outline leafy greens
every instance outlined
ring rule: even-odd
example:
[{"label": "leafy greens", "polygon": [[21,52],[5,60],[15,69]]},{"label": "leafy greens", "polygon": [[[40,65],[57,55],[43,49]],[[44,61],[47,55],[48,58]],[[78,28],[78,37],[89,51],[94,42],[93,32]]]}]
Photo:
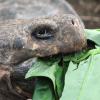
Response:
[{"label": "leafy greens", "polygon": [[57,57],[45,59],[41,59],[39,58],[33,65],[31,69],[27,72],[26,77],[27,78],[33,77],[37,77],[35,89],[34,91],[32,100],[100,100],[100,94],[99,96],[100,90],[100,29],[85,29],[86,36],[87,40],[91,41],[95,44],[92,44],[96,47],[89,50],[84,50],[80,52],[72,54],[67,56],[61,57]]}]

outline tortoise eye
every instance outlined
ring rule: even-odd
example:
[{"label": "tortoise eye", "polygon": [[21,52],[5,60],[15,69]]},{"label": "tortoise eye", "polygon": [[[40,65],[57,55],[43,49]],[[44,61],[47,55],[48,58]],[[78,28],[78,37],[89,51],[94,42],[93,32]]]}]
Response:
[{"label": "tortoise eye", "polygon": [[53,35],[54,31],[50,26],[38,26],[34,31],[33,30],[31,35],[38,39],[46,39],[44,40],[49,39],[53,37],[54,37],[54,33]]}]

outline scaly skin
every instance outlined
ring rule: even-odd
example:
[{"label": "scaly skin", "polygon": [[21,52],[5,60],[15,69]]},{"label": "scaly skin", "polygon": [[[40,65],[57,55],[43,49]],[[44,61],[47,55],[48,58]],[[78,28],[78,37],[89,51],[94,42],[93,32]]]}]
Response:
[{"label": "scaly skin", "polygon": [[0,63],[9,65],[18,64],[30,58],[37,57],[43,57],[53,55],[60,53],[70,53],[81,50],[86,46],[85,36],[83,35],[84,31],[79,21],[75,16],[68,14],[65,15],[57,16],[46,17],[36,18],[28,20],[14,20],[6,21],[2,23],[0,23]]},{"label": "scaly skin", "polygon": [[[30,92],[32,88],[28,90],[26,90],[27,86],[31,84],[32,81],[28,81],[24,79],[25,74],[34,62],[34,58],[37,57],[44,57],[53,55],[61,53],[70,53],[74,52],[79,51],[86,47],[86,40],[84,34],[84,26],[77,14],[75,12],[70,5],[63,0],[34,0],[23,0],[25,1],[17,0],[15,1],[11,0],[6,0],[2,1],[2,0],[0,2],[0,31],[0,71],[2,72],[0,75],[1,82],[0,83],[6,83],[7,83],[7,86],[4,84],[3,88],[4,87],[9,87],[9,89],[3,89],[1,88],[2,84],[0,88],[3,92],[4,90],[6,95],[12,93],[12,95],[7,95],[7,97],[3,97],[3,96],[4,95],[0,94],[2,98],[0,98],[0,100],[16,100],[19,98],[21,99],[19,100],[23,100],[25,96],[27,97],[31,95],[24,92],[22,90]],[[15,94],[17,99],[13,98]],[[12,88],[11,82],[14,84]],[[14,89],[18,91],[16,93]],[[24,97],[20,97],[22,94]],[[5,80],[4,82],[1,80]],[[24,86],[25,84],[26,88]]]}]

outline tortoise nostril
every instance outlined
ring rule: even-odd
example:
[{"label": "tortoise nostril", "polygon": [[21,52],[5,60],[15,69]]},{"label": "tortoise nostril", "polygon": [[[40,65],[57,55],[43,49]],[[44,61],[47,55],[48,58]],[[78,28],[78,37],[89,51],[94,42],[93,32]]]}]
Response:
[{"label": "tortoise nostril", "polygon": [[71,21],[74,26],[75,23],[72,19]]},{"label": "tortoise nostril", "polygon": [[31,34],[33,38],[34,37],[38,39],[51,39],[49,38],[54,37],[53,31],[54,32],[52,28],[49,26],[39,26],[33,30]]}]

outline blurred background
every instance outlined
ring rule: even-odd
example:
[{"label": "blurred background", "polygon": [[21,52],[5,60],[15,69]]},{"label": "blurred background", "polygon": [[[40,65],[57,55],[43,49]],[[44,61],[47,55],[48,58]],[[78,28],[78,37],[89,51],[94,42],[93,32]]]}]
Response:
[{"label": "blurred background", "polygon": [[100,0],[66,0],[71,4],[72,4],[74,8],[80,16],[84,22],[87,29],[88,28],[100,28]]},{"label": "blurred background", "polygon": [[[41,0],[4,0],[0,0],[0,17],[1,21],[3,19],[12,19],[17,16],[19,18],[28,18],[29,16],[31,17],[35,14],[32,12],[35,12],[36,14],[40,14],[41,16],[45,14],[44,13],[40,13],[39,10],[41,10],[41,5],[39,9],[37,6],[37,8],[35,6],[35,9],[33,9],[34,7],[31,6],[33,5],[35,1],[37,2],[39,1],[43,1]],[[80,16],[83,21],[84,21],[86,28],[100,28],[100,0],[65,0],[67,1],[73,6],[76,11]],[[49,9],[46,9],[46,11],[43,12],[47,13],[48,10],[49,13]],[[50,1],[50,0],[43,0],[45,2],[43,3]],[[54,0],[55,2],[54,3],[57,3],[57,0]],[[39,11],[37,13],[36,10],[36,9]],[[20,5],[18,7],[18,4],[22,4]],[[53,2],[54,1],[52,0],[51,1]],[[18,13],[17,11],[18,9]],[[26,13],[27,11],[27,15]],[[16,2],[18,3],[15,3]],[[14,6],[11,6],[12,5]],[[25,7],[26,6],[28,7]]]}]

